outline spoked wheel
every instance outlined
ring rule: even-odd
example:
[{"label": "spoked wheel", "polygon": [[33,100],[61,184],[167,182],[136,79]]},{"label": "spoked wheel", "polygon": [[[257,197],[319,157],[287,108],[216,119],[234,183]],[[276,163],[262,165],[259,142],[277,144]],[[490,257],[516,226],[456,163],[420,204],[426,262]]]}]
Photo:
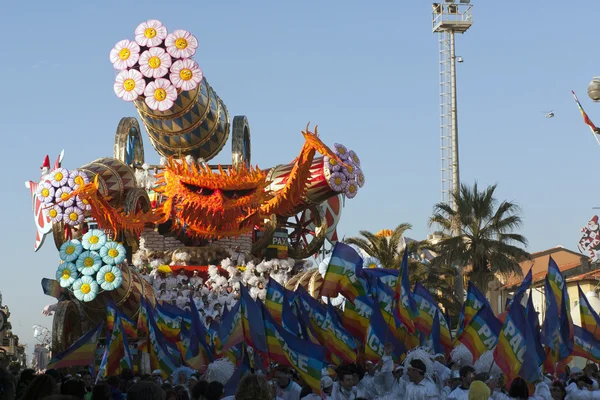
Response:
[{"label": "spoked wheel", "polygon": [[288,251],[289,257],[296,259],[302,259],[307,258],[317,253],[322,246],[326,238],[327,230],[327,221],[323,216],[321,210],[316,206],[311,206],[307,209],[303,210],[297,214],[290,217],[280,217],[279,223],[279,227],[288,230]]}]

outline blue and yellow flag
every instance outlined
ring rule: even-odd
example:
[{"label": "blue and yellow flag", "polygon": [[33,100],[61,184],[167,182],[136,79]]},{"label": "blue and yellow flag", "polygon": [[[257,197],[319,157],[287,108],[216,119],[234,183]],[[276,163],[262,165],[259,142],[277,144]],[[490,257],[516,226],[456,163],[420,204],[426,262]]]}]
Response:
[{"label": "blue and yellow flag", "polygon": [[324,324],[324,328],[329,331],[329,342],[326,346],[339,356],[343,360],[350,363],[354,363],[356,361],[357,355],[356,351],[357,347],[355,340],[349,332],[342,326],[336,313],[336,309],[329,303],[327,308],[327,312]]}]

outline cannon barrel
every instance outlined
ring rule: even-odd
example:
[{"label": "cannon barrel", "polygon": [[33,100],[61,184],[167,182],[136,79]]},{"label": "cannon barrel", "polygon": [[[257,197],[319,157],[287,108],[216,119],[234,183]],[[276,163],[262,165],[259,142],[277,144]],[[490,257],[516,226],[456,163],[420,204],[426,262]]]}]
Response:
[{"label": "cannon barrel", "polygon": [[[330,186],[329,181],[330,174],[328,169],[324,167],[324,157],[314,157],[310,171],[310,177],[307,184],[307,190],[305,194],[302,198],[302,201],[288,216],[294,215],[310,206],[318,205],[326,201],[330,198],[339,194]],[[278,165],[269,169],[266,180],[271,183],[266,189],[275,194],[279,191],[283,189],[289,178],[291,172],[294,166],[294,162],[288,164]]]},{"label": "cannon barrel", "polygon": [[188,91],[181,91],[172,107],[165,111],[151,110],[143,99],[135,100],[134,104],[145,126],[153,147],[161,155],[165,157],[183,157],[191,154],[195,159],[202,158],[207,161],[216,156],[224,146],[229,136],[230,126],[229,114],[225,105],[212,88],[204,77],[196,89]]}]

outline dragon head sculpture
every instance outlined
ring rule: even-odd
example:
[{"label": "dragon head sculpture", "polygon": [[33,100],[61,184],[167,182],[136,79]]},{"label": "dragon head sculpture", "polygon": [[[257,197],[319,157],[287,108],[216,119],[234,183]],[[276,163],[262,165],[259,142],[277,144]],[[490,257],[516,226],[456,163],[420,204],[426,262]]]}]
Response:
[{"label": "dragon head sculpture", "polygon": [[189,164],[183,160],[169,159],[162,173],[158,175],[158,192],[167,198],[163,209],[168,218],[172,220],[175,228],[184,229],[191,234],[202,237],[222,237],[233,236],[251,231],[252,227],[261,221],[260,207],[272,197],[264,190],[267,185],[265,172],[257,168],[243,166],[238,170],[231,168],[225,170],[220,166],[216,171],[205,165]]}]

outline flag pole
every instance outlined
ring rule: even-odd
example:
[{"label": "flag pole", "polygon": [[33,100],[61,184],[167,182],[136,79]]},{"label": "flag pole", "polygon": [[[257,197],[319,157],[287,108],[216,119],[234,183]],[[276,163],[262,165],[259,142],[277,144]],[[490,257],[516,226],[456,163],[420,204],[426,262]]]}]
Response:
[{"label": "flag pole", "polygon": [[574,91],[571,91],[574,98],[578,106],[580,113],[581,113],[585,123],[589,126],[592,133],[598,144],[600,145],[600,140],[598,137],[598,133],[599,135],[600,131],[593,123],[589,118],[583,109]]}]

